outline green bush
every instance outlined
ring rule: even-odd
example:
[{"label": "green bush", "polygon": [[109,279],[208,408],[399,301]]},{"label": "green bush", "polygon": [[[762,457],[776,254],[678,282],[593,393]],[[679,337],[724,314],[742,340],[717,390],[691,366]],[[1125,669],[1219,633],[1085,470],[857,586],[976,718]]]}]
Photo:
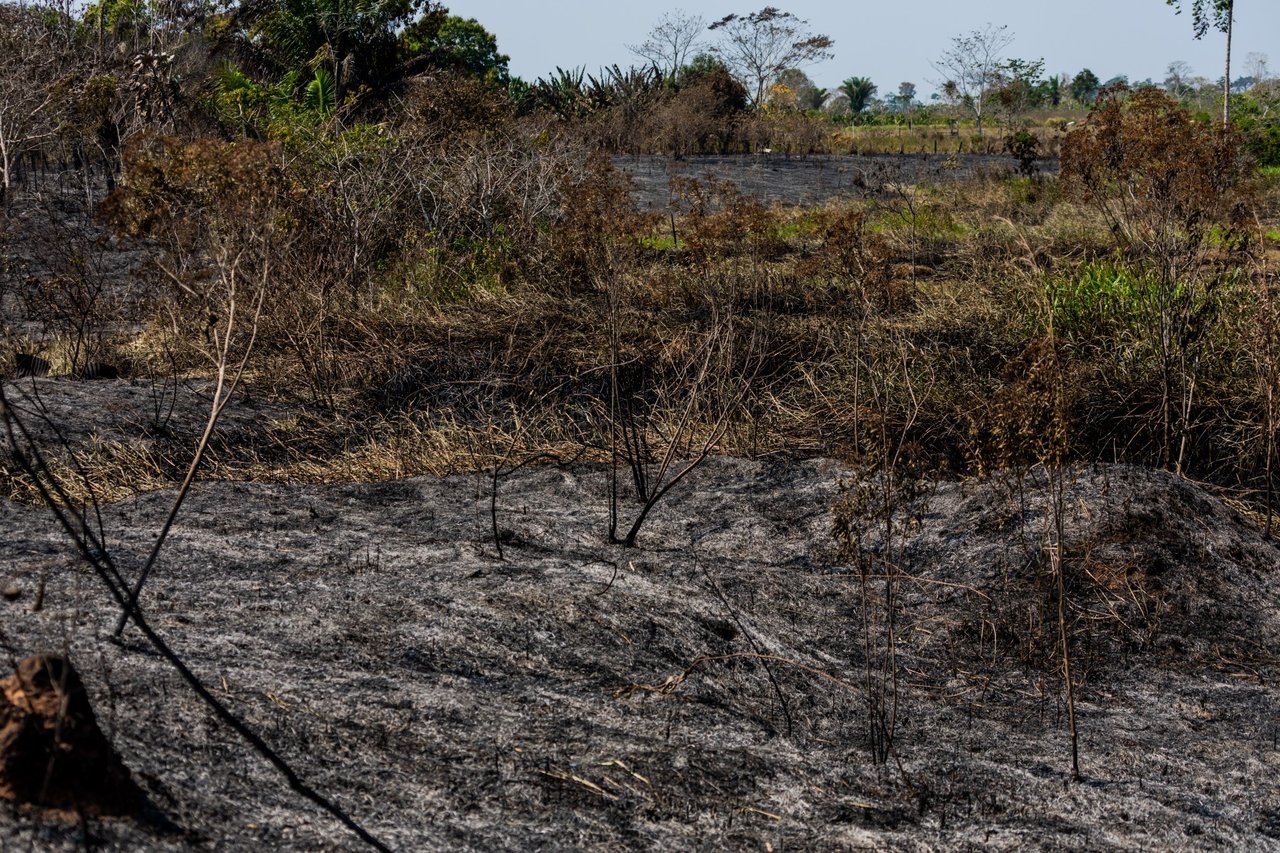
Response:
[{"label": "green bush", "polygon": [[1280,125],[1275,125],[1268,127],[1260,127],[1246,133],[1246,147],[1249,152],[1258,162],[1262,167],[1280,167]]}]

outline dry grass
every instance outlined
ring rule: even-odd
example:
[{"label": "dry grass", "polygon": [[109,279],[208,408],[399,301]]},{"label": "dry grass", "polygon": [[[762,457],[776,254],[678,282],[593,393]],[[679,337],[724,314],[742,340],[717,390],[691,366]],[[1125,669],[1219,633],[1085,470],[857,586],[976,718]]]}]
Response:
[{"label": "dry grass", "polygon": [[[361,269],[325,269],[314,234],[288,238],[270,259],[273,281],[245,386],[249,396],[279,410],[260,424],[214,444],[203,477],[319,482],[360,481],[491,468],[500,460],[534,456],[605,458],[609,368],[616,358],[647,412],[648,445],[658,454],[669,447],[687,387],[682,368],[717,316],[732,316],[740,337],[761,342],[757,360],[726,359],[721,386],[750,377],[751,391],[715,447],[728,453],[861,456],[870,426],[906,431],[905,441],[932,464],[953,472],[980,469],[996,458],[993,402],[1019,395],[1029,356],[1041,347],[1046,296],[1106,265],[1140,272],[1145,259],[1120,244],[1097,209],[1065,196],[1057,178],[980,177],[942,187],[893,185],[865,200],[848,199],[805,208],[766,207],[722,184],[687,182],[681,188],[693,207],[672,222],[627,212],[626,184],[601,161],[565,173],[560,217],[538,229],[445,243],[405,239]],[[1232,285],[1204,317],[1209,341],[1187,421],[1195,427],[1189,472],[1232,486],[1256,484],[1260,432],[1256,397],[1243,370],[1253,346],[1238,319],[1251,311],[1248,287]],[[1149,353],[1099,333],[1063,339],[1064,376],[1072,377],[1077,458],[1149,462],[1156,405]],[[167,375],[191,382],[205,374],[201,315],[150,281],[151,293],[127,303],[153,311],[131,319],[137,331],[113,341],[116,356],[140,379]],[[113,496],[170,482],[182,456],[178,444],[121,441],[82,451],[92,481]],[[1205,275],[1273,276],[1278,263],[1274,244],[1253,255],[1225,243],[1203,258]],[[894,396],[867,410],[867,369],[900,361],[929,393],[923,401]],[[185,257],[195,233],[226,242],[249,237],[216,230],[231,211],[183,209],[184,244],[150,244],[161,260]],[[1279,190],[1273,183],[1259,200],[1263,232],[1276,230]],[[63,344],[49,336],[27,340],[59,365]],[[893,144],[881,129],[852,129],[857,144]],[[715,431],[696,414],[685,440]],[[29,489],[10,477],[9,494],[30,496]],[[294,197],[270,196],[290,216]],[[364,275],[354,290],[333,282]],[[616,353],[609,339],[610,322],[620,331]],[[401,180],[379,170],[369,181]],[[939,129],[915,128],[922,141]]]}]

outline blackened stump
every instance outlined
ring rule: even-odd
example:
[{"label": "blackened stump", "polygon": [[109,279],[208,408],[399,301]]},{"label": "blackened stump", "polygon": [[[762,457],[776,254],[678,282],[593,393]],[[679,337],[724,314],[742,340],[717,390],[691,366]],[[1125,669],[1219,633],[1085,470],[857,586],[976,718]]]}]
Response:
[{"label": "blackened stump", "polygon": [[139,789],[98,726],[81,681],[69,661],[56,655],[36,655],[19,662],[15,674],[0,681],[0,796],[27,805],[70,810],[94,816],[120,816],[136,814],[144,799]]}]

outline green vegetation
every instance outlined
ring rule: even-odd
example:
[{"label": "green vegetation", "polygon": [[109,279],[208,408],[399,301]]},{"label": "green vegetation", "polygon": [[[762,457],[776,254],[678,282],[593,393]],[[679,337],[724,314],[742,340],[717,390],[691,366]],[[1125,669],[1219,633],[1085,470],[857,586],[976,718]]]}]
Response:
[{"label": "green vegetation", "polygon": [[[751,36],[771,24],[805,35],[812,56],[832,46],[795,17],[729,16],[707,33],[697,19],[671,17],[637,53],[654,56],[653,68],[567,69],[532,83],[512,78],[492,33],[436,4],[395,0],[346,8],[320,0],[280,0],[183,29],[153,5],[101,4],[77,19],[0,6],[0,64],[12,103],[30,105],[23,124],[6,124],[5,186],[15,186],[22,156],[74,162],[101,223],[156,256],[126,317],[88,318],[103,284],[81,260],[56,273],[13,267],[14,278],[40,288],[42,336],[20,338],[9,320],[8,350],[36,349],[70,369],[87,361],[126,361],[135,372],[208,372],[208,317],[226,317],[229,281],[254,282],[260,303],[246,388],[354,424],[379,424],[365,433],[298,429],[283,440],[298,447],[269,461],[222,454],[214,464],[223,476],[362,477],[385,471],[439,470],[485,462],[476,435],[497,455],[576,444],[597,457],[616,438],[619,405],[628,412],[627,439],[657,449],[711,440],[722,451],[826,453],[861,459],[882,442],[867,430],[898,429],[920,465],[979,473],[1018,457],[1013,419],[1051,361],[1070,458],[1124,458],[1253,486],[1270,477],[1257,382],[1273,356],[1271,339],[1244,321],[1267,294],[1270,244],[1258,245],[1255,213],[1273,242],[1276,183],[1249,172],[1273,132],[1270,88],[1259,85],[1235,97],[1236,133],[1191,120],[1188,107],[1153,88],[1104,87],[1092,72],[1046,79],[1041,61],[994,56],[982,80],[954,81],[950,104],[920,105],[909,81],[881,101],[870,77],[851,77],[828,93],[783,58],[764,79],[742,75]],[[760,152],[939,155],[957,171],[968,153],[1001,155],[1022,174],[986,173],[936,186],[868,183],[865,198],[794,209],[767,206],[721,181],[675,179],[672,208],[640,213],[608,155]],[[1009,34],[996,27],[955,40],[947,59],[966,74],[975,49],[1001,46]],[[867,398],[865,370],[900,370],[910,367]],[[182,61],[125,61],[127,42]],[[736,38],[740,53],[702,49],[701,36]],[[686,416],[688,376],[702,376],[702,397]],[[131,466],[148,484],[162,478],[159,464]],[[73,245],[72,235],[51,224],[48,245]],[[1061,156],[1061,178],[1041,166]]]}]

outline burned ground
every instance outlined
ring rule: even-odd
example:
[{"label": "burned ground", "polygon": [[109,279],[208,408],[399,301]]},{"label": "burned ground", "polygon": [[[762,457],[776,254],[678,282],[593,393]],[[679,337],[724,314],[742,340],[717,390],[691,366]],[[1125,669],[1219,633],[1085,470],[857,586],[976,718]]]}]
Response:
[{"label": "burned ground", "polygon": [[[1068,581],[1084,780],[1071,782],[1062,684],[1053,657],[1053,600],[1042,548],[1047,486],[1036,474],[937,484],[896,519],[898,723],[890,762],[876,765],[868,752],[867,649],[884,645],[882,633],[862,634],[862,595],[877,614],[884,582],[842,559],[831,538],[832,512],[851,473],[832,462],[712,458],[658,508],[633,550],[607,544],[607,471],[586,465],[532,467],[503,478],[497,504],[505,561],[491,542],[489,479],[468,475],[339,487],[209,482],[194,490],[143,600],[150,620],[208,684],[313,783],[395,849],[592,847],[1019,848],[1280,847],[1280,799],[1269,779],[1278,757],[1276,549],[1254,525],[1198,488],[1165,473],[1122,466],[1076,469],[1067,488]],[[103,726],[150,799],[141,821],[90,821],[86,831],[109,849],[359,849],[359,842],[288,791],[268,767],[222,727],[132,631],[119,646],[106,639],[118,614],[40,509],[0,504],[6,538],[4,640],[11,653],[66,651],[77,661]],[[173,494],[157,491],[103,507],[103,523],[122,566],[136,570]],[[80,847],[84,828],[6,808],[0,818],[5,849]]]},{"label": "burned ground", "polygon": [[[801,205],[821,204],[835,198],[864,198],[880,196],[888,185],[945,185],[977,178],[1012,175],[1016,161],[1008,156],[925,154],[907,156],[889,155],[829,155],[787,156],[779,154],[753,155],[706,155],[682,160],[656,156],[616,156],[613,164],[634,182],[634,196],[640,209],[665,211],[674,197],[671,185],[672,176],[729,182],[741,192],[768,204]],[[1045,161],[1042,169],[1049,174],[1057,172],[1057,161]]]}]

